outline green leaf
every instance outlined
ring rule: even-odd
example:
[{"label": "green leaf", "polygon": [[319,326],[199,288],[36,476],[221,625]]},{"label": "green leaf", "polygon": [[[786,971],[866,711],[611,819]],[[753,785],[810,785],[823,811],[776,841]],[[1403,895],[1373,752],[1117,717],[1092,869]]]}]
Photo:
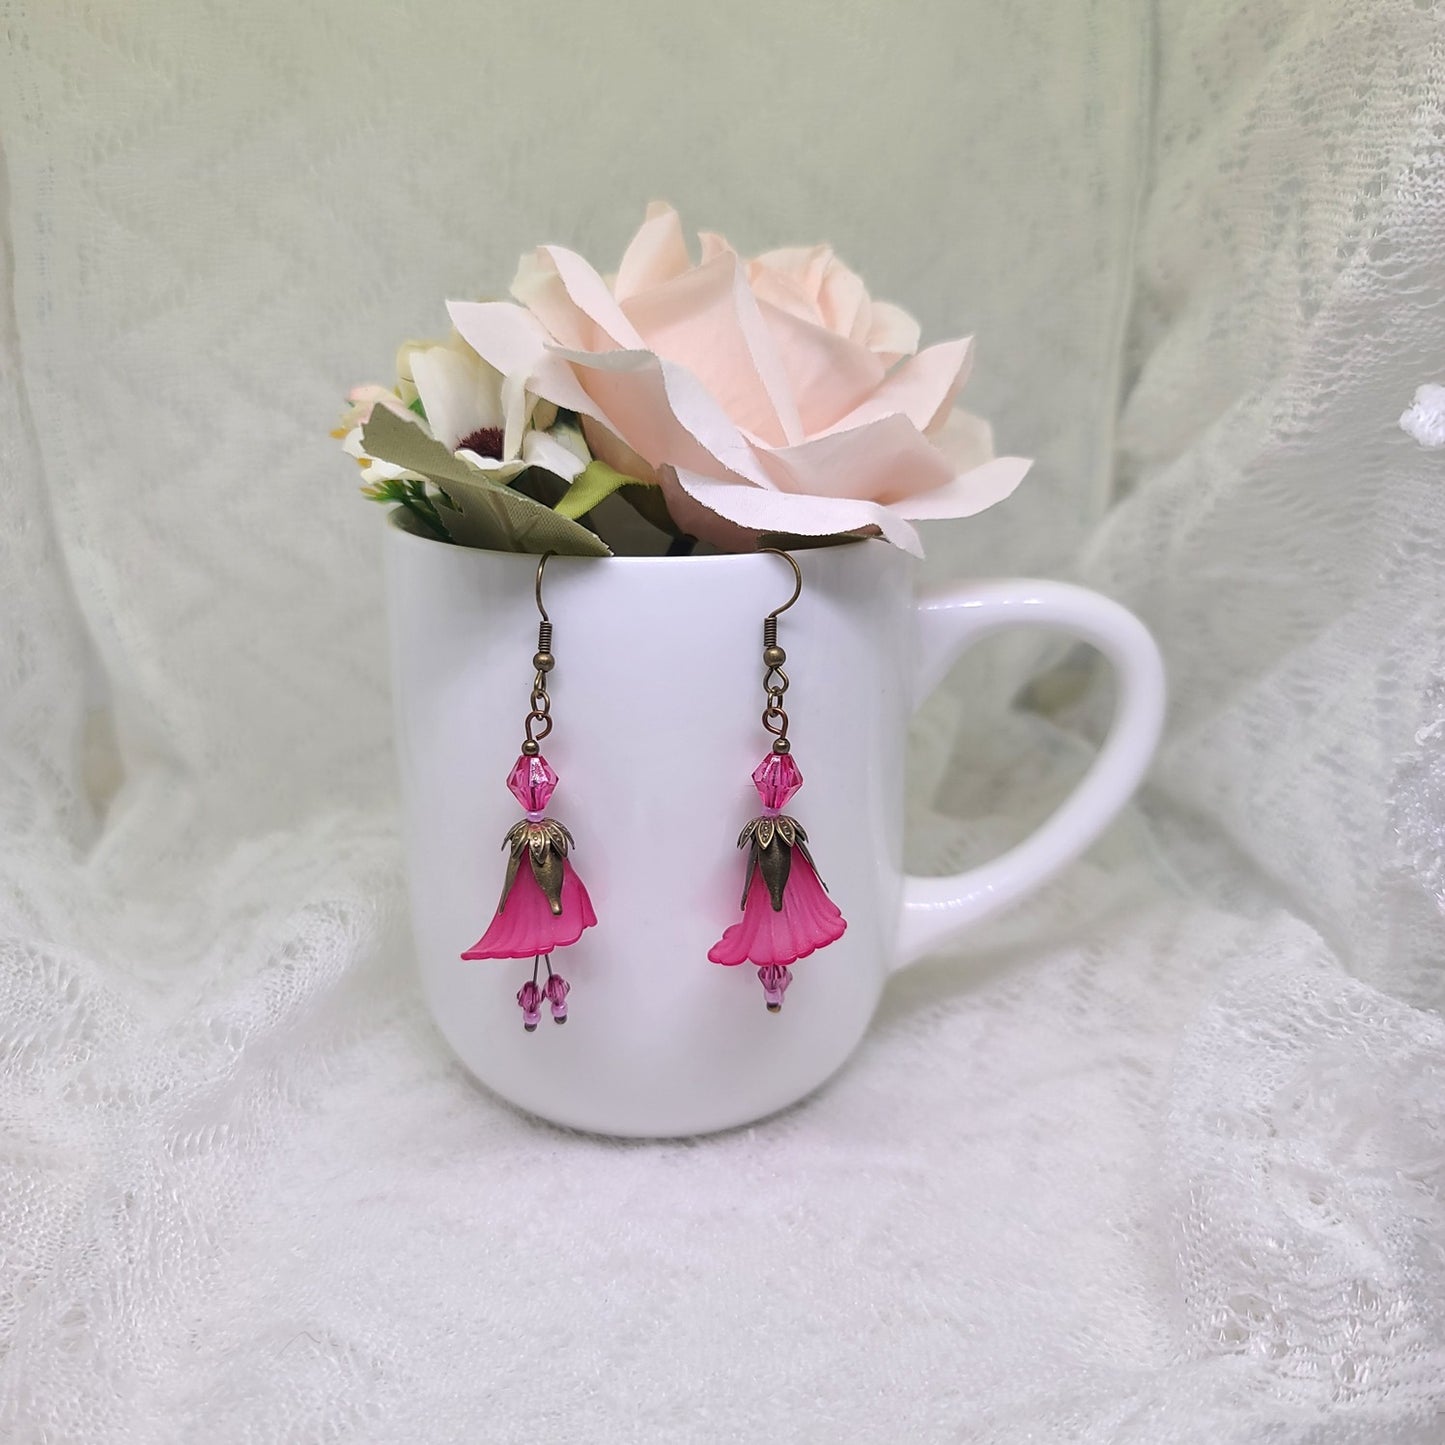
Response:
[{"label": "green leaf", "polygon": [[362,430],[362,448],[367,455],[426,477],[437,483],[464,480],[476,475],[473,468],[458,458],[442,443],[429,436],[420,426],[397,415],[385,407],[377,405]]},{"label": "green leaf", "polygon": [[448,513],[446,525],[454,541],[466,545],[491,549],[539,554],[550,550],[564,556],[610,556],[611,551],[594,532],[513,489],[495,484],[475,472],[466,481],[448,482],[447,493],[460,514]]},{"label": "green leaf", "polygon": [[365,484],[360,488],[362,496],[370,500],[383,504],[398,503],[405,500],[405,489],[400,480],[389,479]]},{"label": "green leaf", "polygon": [[682,535],[669,513],[661,486],[653,488],[629,488],[622,490],[619,494],[623,501],[630,505],[642,518],[663,533],[674,538]]},{"label": "green leaf", "polygon": [[399,499],[404,506],[415,515],[441,540],[451,541],[452,537],[438,510],[435,501],[427,493],[428,483],[424,481],[400,482],[405,494]]},{"label": "green leaf", "polygon": [[577,476],[556,506],[555,511],[564,517],[577,518],[590,511],[606,498],[624,486],[655,486],[655,484],[621,473],[600,460],[594,459]]},{"label": "green leaf", "polygon": [[425,477],[443,492],[461,516],[448,515],[444,526],[455,543],[494,550],[539,553],[550,550],[564,556],[611,556],[610,549],[590,530],[510,487],[499,484],[458,457],[416,425],[378,406],[363,429],[362,446],[366,454]]}]

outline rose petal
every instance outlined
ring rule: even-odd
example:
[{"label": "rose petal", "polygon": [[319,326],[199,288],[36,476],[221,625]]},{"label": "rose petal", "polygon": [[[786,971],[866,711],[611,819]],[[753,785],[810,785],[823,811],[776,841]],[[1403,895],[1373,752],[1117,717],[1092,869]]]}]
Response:
[{"label": "rose petal", "polygon": [[867,345],[867,323],[869,308],[868,292],[861,278],[834,255],[825,271],[817,300],[824,324],[831,330],[862,345]]},{"label": "rose petal", "polygon": [[729,251],[628,301],[623,308],[647,348],[660,357],[687,368],[703,384],[737,426],[773,446],[802,440],[804,432],[773,340],[734,254]]},{"label": "rose petal", "polygon": [[697,503],[749,533],[780,532],[808,536],[831,536],[876,529],[886,540],[920,558],[923,554],[921,540],[916,530],[896,511],[873,502],[826,496],[792,494],[732,483],[715,481],[678,468],[676,474],[679,487]]},{"label": "rose petal", "polygon": [[787,278],[793,282],[800,294],[806,296],[816,307],[827,269],[833,258],[832,248],[825,243],[811,246],[783,247],[762,253],[753,260],[748,269]]},{"label": "rose petal", "polygon": [[701,251],[701,264],[705,264],[721,255],[737,255],[736,251],[726,239],[717,233],[704,231],[698,233]]},{"label": "rose petal", "polygon": [[512,286],[512,295],[538,318],[556,342],[567,347],[598,351],[614,348],[640,349],[644,345],[602,278],[585,259],[564,247],[544,246],[523,257]]},{"label": "rose petal", "polygon": [[582,419],[583,434],[592,455],[617,471],[645,482],[658,482],[659,471],[604,426],[585,415]]},{"label": "rose petal", "polygon": [[805,294],[792,278],[771,273],[757,273],[749,266],[749,285],[760,304],[766,303],[806,324],[821,325],[821,315],[813,299]]},{"label": "rose petal", "polygon": [[960,518],[974,515],[1007,498],[1033,466],[1030,459],[1006,456],[984,463],[965,472],[937,489],[917,494],[895,503],[892,510],[899,515],[917,520]]},{"label": "rose petal", "polygon": [[941,452],[905,417],[894,413],[857,428],[829,433],[793,447],[758,454],[775,486],[789,492],[865,499],[887,505],[951,482],[956,473]]},{"label": "rose petal", "polygon": [[619,303],[649,288],[660,285],[688,272],[691,263],[678,214],[674,208],[663,202],[653,202],[648,206],[644,222],[624,252],[612,289]]},{"label": "rose petal", "polygon": [[[725,552],[742,553],[757,550],[762,535],[761,531],[740,526],[693,498],[678,481],[676,470],[670,466],[658,469],[657,480],[669,519],[678,532]],[[699,483],[708,480],[689,473]],[[743,484],[741,490],[754,490]]]},{"label": "rose petal", "polygon": [[792,386],[793,396],[804,435],[812,436],[830,427],[863,402],[883,380],[885,370],[877,358],[865,348],[766,302],[758,307],[771,333],[783,369]]},{"label": "rose petal", "polygon": [[468,302],[448,301],[447,308],[452,324],[464,341],[486,361],[505,376],[529,372],[538,359],[545,355],[549,339],[541,324],[521,306],[510,302]]},{"label": "rose petal", "polygon": [[943,453],[957,475],[993,459],[995,452],[992,427],[986,420],[961,408],[956,407],[944,417],[941,425],[930,434],[930,440]]},{"label": "rose petal", "polygon": [[953,407],[953,398],[967,379],[972,363],[972,338],[966,338],[937,344],[908,359],[888,374],[880,386],[829,431],[848,429],[869,423],[891,414],[905,415],[920,432],[928,433],[930,429],[943,424]]},{"label": "rose petal", "polygon": [[885,366],[890,366],[903,357],[911,355],[917,351],[921,335],[920,323],[901,308],[891,303],[874,301],[871,305],[869,330],[865,344],[878,356]]},{"label": "rose petal", "polygon": [[539,394],[594,418],[655,466],[667,463],[686,466],[709,476],[732,475],[765,486],[770,484],[757,452],[702,384],[687,369],[643,351],[616,351],[600,354],[553,349],[552,358],[569,363],[586,400],[576,406],[550,395],[551,375],[539,373],[535,386]]},{"label": "rose petal", "polygon": [[518,305],[506,302],[486,303],[450,302],[447,309],[459,334],[491,365],[508,377],[521,377],[530,392],[558,406],[595,416],[607,425],[607,417],[600,415],[569,364],[549,348],[549,337],[539,321]]},{"label": "rose petal", "polygon": [[510,291],[540,324],[548,339],[579,348],[607,347],[615,344],[572,301],[553,261],[540,249],[521,256]]},{"label": "rose petal", "polygon": [[827,247],[781,249],[761,255],[748,262],[746,268],[749,283],[760,302],[766,302],[802,321],[822,325],[823,319],[818,300],[826,258],[831,253]]}]

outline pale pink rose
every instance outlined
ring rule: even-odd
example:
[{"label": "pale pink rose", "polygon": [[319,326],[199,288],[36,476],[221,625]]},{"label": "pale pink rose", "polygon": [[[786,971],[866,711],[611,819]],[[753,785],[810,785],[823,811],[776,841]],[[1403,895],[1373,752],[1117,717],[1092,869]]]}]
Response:
[{"label": "pale pink rose", "polygon": [[752,546],[765,530],[818,536],[872,531],[918,555],[922,549],[912,520],[972,515],[1011,494],[1031,463],[1012,457],[993,459],[988,425],[952,407],[970,366],[970,340],[947,341],[917,352],[918,325],[897,307],[872,301],[861,281],[825,247],[773,251],[745,263],[720,236],[702,234],[700,263],[692,263],[676,211],[654,202],[610,283],[574,252],[548,245],[523,258],[508,303],[450,303],[456,330],[487,362],[540,397],[579,413],[594,453],[621,471],[661,483],[676,524],[693,534],[733,549]]},{"label": "pale pink rose", "polygon": [[[919,322],[894,304],[872,301],[861,278],[844,264],[826,244],[812,247],[783,248],[766,253],[746,263],[748,283],[759,300],[867,347],[888,367],[917,351],[920,338]],[[705,247],[713,238],[704,238]]]}]

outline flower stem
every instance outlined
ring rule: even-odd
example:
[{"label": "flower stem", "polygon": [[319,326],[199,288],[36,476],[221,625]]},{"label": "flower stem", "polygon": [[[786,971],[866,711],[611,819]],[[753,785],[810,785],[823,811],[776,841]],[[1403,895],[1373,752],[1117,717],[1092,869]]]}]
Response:
[{"label": "flower stem", "polygon": [[396,497],[400,504],[419,520],[426,529],[439,540],[451,542],[450,535],[431,501],[423,496],[409,492]]}]

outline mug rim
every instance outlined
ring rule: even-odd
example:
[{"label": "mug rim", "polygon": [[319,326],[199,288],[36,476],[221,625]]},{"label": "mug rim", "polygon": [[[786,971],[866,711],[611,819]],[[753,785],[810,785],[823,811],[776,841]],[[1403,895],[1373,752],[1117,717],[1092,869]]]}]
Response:
[{"label": "mug rim", "polygon": [[[773,554],[759,550],[745,553],[709,553],[699,556],[635,556],[631,555],[585,556],[553,554],[553,561],[566,563],[619,564],[640,567],[653,567],[660,564],[696,566],[700,564],[745,564]],[[455,553],[469,553],[492,559],[523,559],[535,563],[542,553],[509,551],[469,546],[425,536],[411,529],[405,508],[398,507],[386,515],[385,524],[396,536],[425,547],[439,547]],[[899,551],[881,537],[854,537],[847,541],[816,547],[801,547],[789,550],[802,566],[811,554],[842,555],[853,551],[856,543],[878,543],[892,551]]]}]

